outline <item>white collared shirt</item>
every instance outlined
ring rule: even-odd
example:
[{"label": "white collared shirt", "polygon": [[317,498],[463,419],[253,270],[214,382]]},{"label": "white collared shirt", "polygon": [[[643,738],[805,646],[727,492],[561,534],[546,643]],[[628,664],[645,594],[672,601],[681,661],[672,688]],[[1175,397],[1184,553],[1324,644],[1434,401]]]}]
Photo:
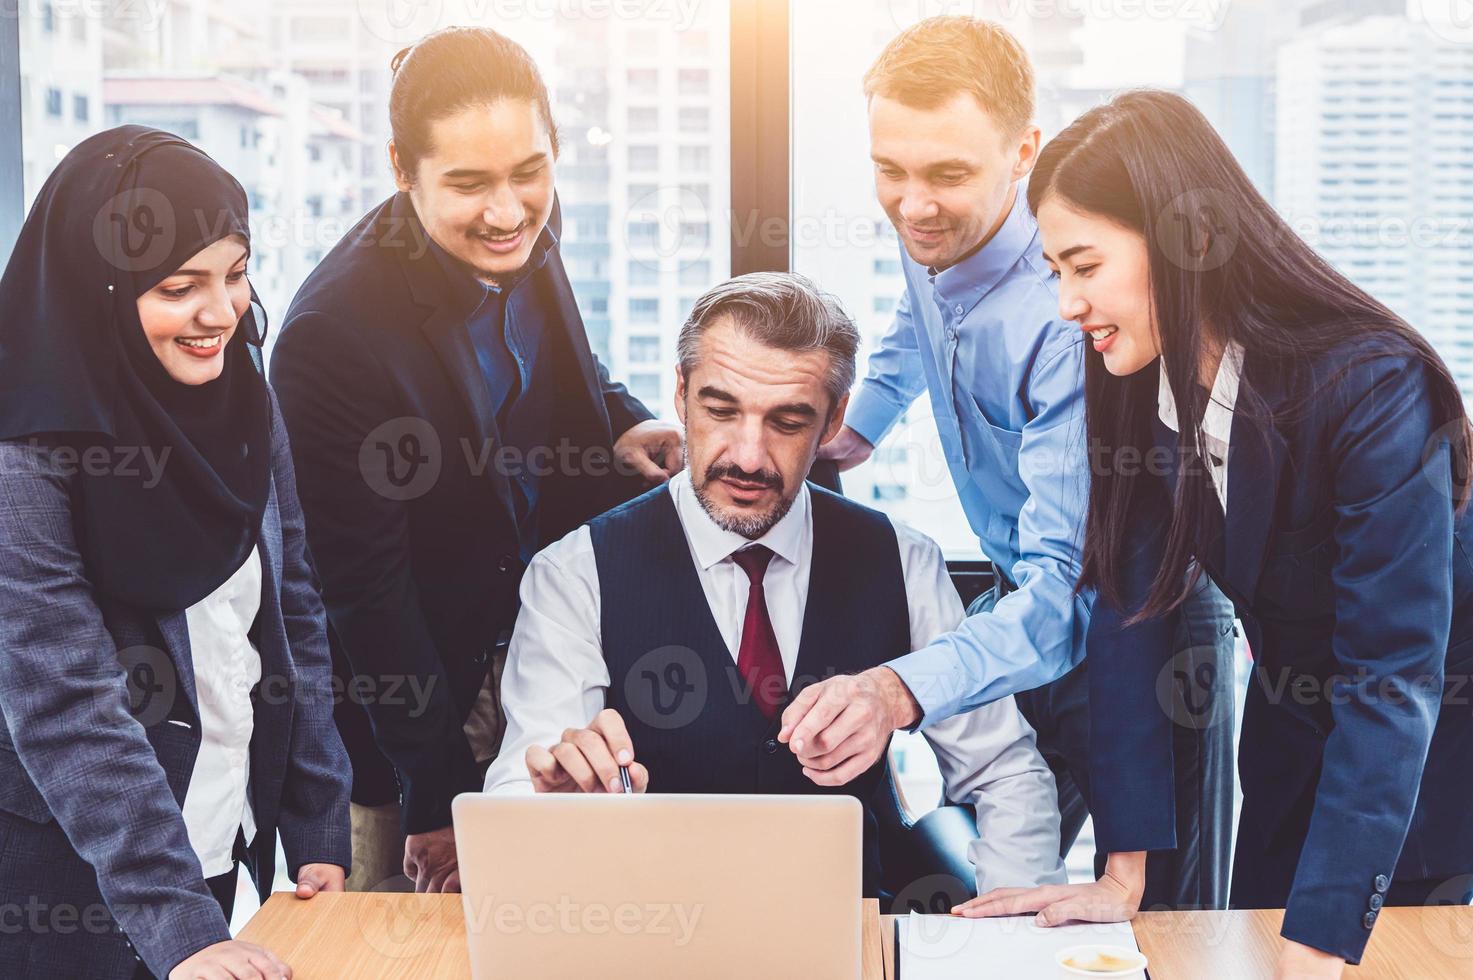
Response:
[{"label": "white collared shirt", "polygon": [[[501,752],[486,774],[486,792],[508,794],[533,792],[524,757],[530,745],[554,746],[566,728],[585,728],[604,706],[610,679],[601,648],[600,588],[590,533],[584,525],[535,556],[522,579],[520,608],[500,691],[507,724]],[[1034,733],[1009,697],[927,727],[923,732],[938,757],[947,799],[976,806],[979,837],[969,849],[980,889],[1066,882],[1058,851],[1059,818],[1054,780],[1036,747]],[[738,654],[750,583],[731,555],[754,542],[718,526],[700,506],[686,471],[671,479],[669,487],[708,606],[734,661]],[[810,490],[804,485],[787,514],[758,541],[774,553],[762,582],[786,677],[791,680],[800,646],[813,543]],[[919,647],[957,626],[965,615],[937,544],[898,522],[895,526],[906,587],[912,645]]]},{"label": "white collared shirt", "polygon": [[260,552],[256,547],[239,569],[215,591],[185,611],[201,726],[200,746],[181,808],[189,838],[207,879],[231,870],[237,830],[242,830],[249,844],[256,830],[248,792],[250,749],[254,720],[251,692],[262,676],[260,657],[248,635],[261,605],[262,574]]},{"label": "white collared shirt", "polygon": [[[1202,434],[1209,457],[1207,461],[1213,484],[1224,513],[1227,507],[1227,486],[1229,453],[1233,416],[1240,383],[1244,353],[1242,346],[1234,341],[1225,349],[1202,420]],[[1162,358],[1159,370],[1158,413],[1162,422],[1175,432],[1179,431],[1177,407],[1166,373],[1165,362]]]}]

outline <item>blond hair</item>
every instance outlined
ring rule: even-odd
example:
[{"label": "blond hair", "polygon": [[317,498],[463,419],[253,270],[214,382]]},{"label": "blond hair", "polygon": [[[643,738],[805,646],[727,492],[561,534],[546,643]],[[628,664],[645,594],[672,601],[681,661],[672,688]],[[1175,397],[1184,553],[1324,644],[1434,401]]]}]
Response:
[{"label": "blond hair", "polygon": [[933,109],[962,92],[970,92],[1008,134],[1021,131],[1033,121],[1035,80],[1029,57],[1014,36],[995,22],[965,16],[938,16],[924,19],[892,39],[863,78],[866,99],[879,95],[919,109]]}]

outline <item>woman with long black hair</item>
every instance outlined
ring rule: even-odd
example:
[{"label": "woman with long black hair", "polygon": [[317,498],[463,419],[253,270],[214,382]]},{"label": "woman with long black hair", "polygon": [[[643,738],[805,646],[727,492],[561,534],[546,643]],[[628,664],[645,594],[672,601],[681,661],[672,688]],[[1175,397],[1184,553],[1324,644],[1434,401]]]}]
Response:
[{"label": "woman with long black hair", "polygon": [[1140,90],[1086,113],[1044,148],[1028,189],[1047,259],[1060,278],[1060,311],[1087,333],[1086,410],[1092,470],[1081,583],[1100,592],[1088,639],[1097,841],[1110,855],[1105,876],[1091,884],[985,895],[962,909],[967,916],[1039,911],[1044,922],[1133,916],[1149,852],[1173,848],[1171,726],[1201,723],[1180,697],[1169,645],[1185,572],[1197,566],[1233,599],[1256,661],[1243,716],[1239,760],[1243,800],[1230,890],[1235,908],[1286,908],[1278,977],[1339,976],[1345,961],[1357,963],[1383,905],[1468,902],[1473,891],[1473,782],[1467,777],[1473,725],[1466,684],[1473,659],[1473,528],[1468,519],[1470,432],[1461,393],[1440,358],[1415,330],[1336,271],[1295,234],[1253,187],[1202,114],[1178,95]]},{"label": "woman with long black hair", "polygon": [[264,321],[245,271],[250,252],[247,199],[239,184],[203,152],[170,133],[128,125],[87,138],[64,158],[39,192],[0,282],[0,894],[7,905],[0,937],[0,977],[289,978],[290,968],[264,948],[231,939],[228,925],[239,863],[247,864],[263,901],[271,890],[278,832],[299,897],[342,888],[349,852],[347,759],[334,725],[325,617],[305,554],[303,526],[283,424],[259,365]]}]

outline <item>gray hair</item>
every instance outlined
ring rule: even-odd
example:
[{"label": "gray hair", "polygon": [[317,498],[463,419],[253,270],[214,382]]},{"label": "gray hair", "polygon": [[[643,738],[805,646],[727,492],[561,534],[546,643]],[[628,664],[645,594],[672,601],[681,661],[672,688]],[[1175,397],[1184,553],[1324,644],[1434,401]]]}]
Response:
[{"label": "gray hair", "polygon": [[712,323],[725,316],[755,340],[777,349],[797,352],[824,351],[829,355],[830,365],[825,387],[835,405],[849,390],[855,380],[859,332],[836,298],[805,277],[794,273],[754,272],[727,280],[706,292],[694,305],[679,334],[677,352],[681,372],[688,378],[696,364],[701,337]]}]

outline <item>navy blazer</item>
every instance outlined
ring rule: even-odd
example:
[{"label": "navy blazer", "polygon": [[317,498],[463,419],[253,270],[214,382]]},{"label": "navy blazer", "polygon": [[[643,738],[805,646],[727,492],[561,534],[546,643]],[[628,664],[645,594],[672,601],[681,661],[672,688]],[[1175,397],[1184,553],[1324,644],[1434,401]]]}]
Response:
[{"label": "navy blazer", "polygon": [[[322,261],[295,296],[271,359],[271,374],[290,430],[314,565],[321,577],[335,664],[348,693],[337,715],[354,766],[354,801],[370,805],[401,801],[406,832],[417,833],[450,826],[450,801],[460,792],[480,790],[483,781],[461,727],[482,685],[496,646],[510,640],[523,564],[507,469],[496,461],[500,445],[492,398],[453,289],[406,194],[400,193],[368,213]],[[592,353],[562,260],[554,246],[542,266],[516,289],[547,310],[540,356],[548,359],[557,384],[548,445],[556,451],[538,485],[537,536],[542,545],[645,489],[642,481],[612,475],[609,462],[616,437],[652,415],[609,376]],[[545,234],[557,235],[561,218],[555,206]]]},{"label": "navy blazer", "polygon": [[[1248,353],[1241,387],[1263,398],[1258,413],[1241,394],[1231,433],[1226,516],[1214,511],[1211,526],[1196,529],[1196,558],[1235,604],[1256,662],[1242,722],[1239,767],[1244,796],[1232,885],[1233,907],[1286,907],[1283,936],[1358,962],[1392,876],[1402,880],[1444,879],[1473,870],[1473,781],[1468,778],[1467,748],[1473,741],[1468,676],[1473,655],[1473,522],[1454,513],[1448,447],[1428,394],[1425,369],[1409,356],[1381,354],[1356,364],[1357,351],[1351,344],[1296,368]],[[1171,725],[1194,723],[1173,695],[1172,625],[1160,619],[1125,628],[1121,609],[1099,602],[1089,633],[1092,780],[1098,788],[1093,815],[1100,846],[1110,852],[1174,848]],[[1158,459],[1172,461],[1165,476],[1144,478],[1131,515],[1135,548],[1125,568],[1123,609],[1138,610],[1159,564],[1171,490],[1180,469],[1176,434],[1152,418]],[[1298,414],[1282,411],[1332,377],[1333,383]]]},{"label": "navy blazer", "polygon": [[[162,615],[99,601],[89,582],[71,520],[78,462],[48,441],[0,441],[0,685],[0,897],[41,911],[0,940],[0,976],[131,978],[140,960],[159,977],[202,947],[231,938],[220,907],[207,889],[180,811],[202,738],[185,612]],[[263,901],[270,894],[279,832],[290,874],[306,863],[350,864],[348,760],[332,720],[332,689],[324,612],[304,552],[304,532],[284,426],[274,404],[273,474],[259,540],[263,574],[261,606],[253,634],[263,669],[255,700],[249,787],[257,833],[245,859]]]}]

